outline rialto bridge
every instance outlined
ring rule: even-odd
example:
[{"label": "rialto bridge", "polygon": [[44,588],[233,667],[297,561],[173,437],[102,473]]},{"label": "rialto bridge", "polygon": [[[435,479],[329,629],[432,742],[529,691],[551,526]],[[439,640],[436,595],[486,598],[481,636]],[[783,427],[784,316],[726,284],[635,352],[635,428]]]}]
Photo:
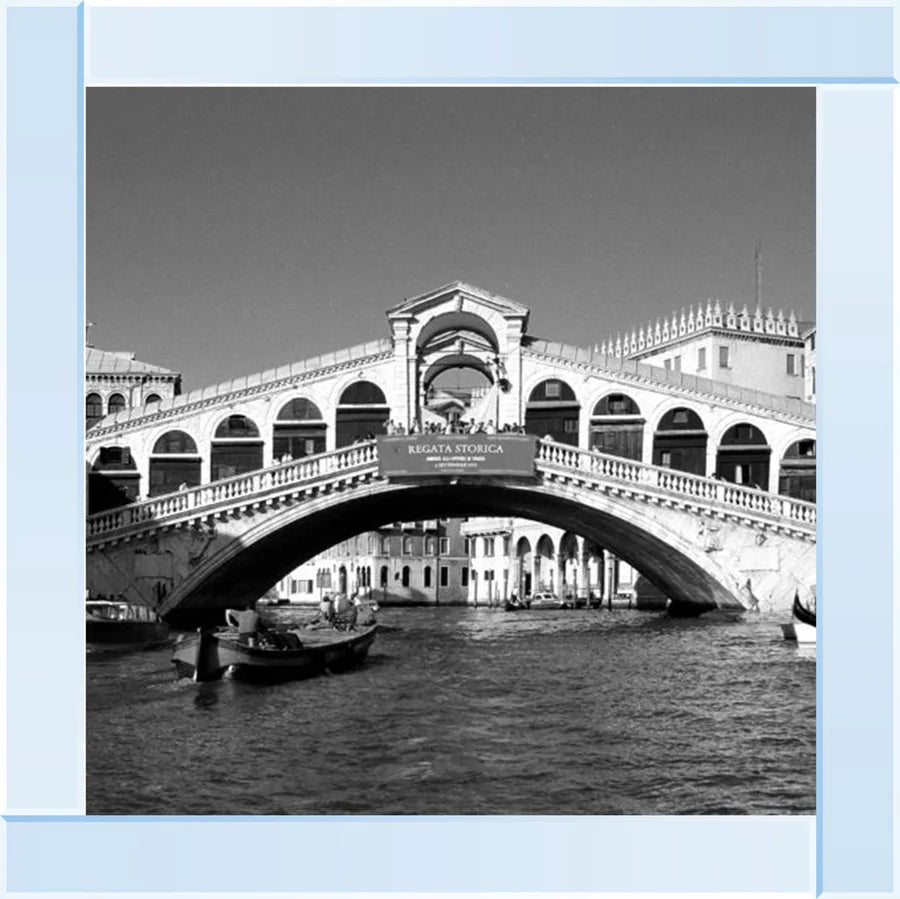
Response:
[{"label": "rialto bridge", "polygon": [[[545,521],[583,535],[631,562],[676,602],[702,608],[745,604],[747,583],[762,605],[786,609],[797,588],[812,585],[815,577],[815,506],[801,497],[814,495],[814,409],[809,404],[530,337],[527,308],[458,282],[389,310],[390,337],[106,417],[86,435],[90,506],[87,528],[88,586],[93,592],[144,598],[173,616],[259,597],[275,580],[334,543],[388,522],[441,516],[512,515]],[[482,420],[488,433],[515,425],[538,438],[533,471],[527,477],[499,475],[388,477],[380,472],[376,438],[386,431],[433,432],[457,416]],[[463,367],[480,373],[486,386],[475,400],[465,401],[438,386],[443,372]]]}]

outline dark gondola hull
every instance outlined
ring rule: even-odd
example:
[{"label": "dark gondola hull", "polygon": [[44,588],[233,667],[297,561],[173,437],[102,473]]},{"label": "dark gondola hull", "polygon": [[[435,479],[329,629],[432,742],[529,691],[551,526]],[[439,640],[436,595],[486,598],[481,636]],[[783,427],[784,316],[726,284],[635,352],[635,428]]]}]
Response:
[{"label": "dark gondola hull", "polygon": [[794,617],[801,623],[816,627],[816,613],[808,609],[800,603],[799,596],[795,595],[792,612]]},{"label": "dark gondola hull", "polygon": [[375,638],[377,625],[358,631],[348,632],[330,631],[296,631],[303,645],[298,648],[276,648],[268,646],[251,646],[239,641],[237,634],[233,629],[205,630],[181,639],[175,647],[172,660],[179,677],[189,677],[196,681],[218,680],[228,670],[238,679],[267,682],[306,678],[328,671],[341,671],[357,666],[363,662]]}]

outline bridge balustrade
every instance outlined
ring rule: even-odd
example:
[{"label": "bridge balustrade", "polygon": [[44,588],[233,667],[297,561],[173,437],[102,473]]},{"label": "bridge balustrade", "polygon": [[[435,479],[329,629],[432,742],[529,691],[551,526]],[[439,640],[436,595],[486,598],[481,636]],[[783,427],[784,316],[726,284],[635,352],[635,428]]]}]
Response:
[{"label": "bridge balustrade", "polygon": [[262,495],[269,491],[294,485],[310,483],[333,474],[377,464],[377,445],[372,442],[279,464],[268,468],[241,475],[90,516],[87,521],[87,536],[91,537],[123,528],[172,517],[195,510],[209,509],[228,504],[233,500]]},{"label": "bridge balustrade", "polygon": [[777,516],[808,525],[814,526],[816,522],[815,504],[719,480],[554,443],[539,441],[537,455],[538,461],[565,469],[574,469],[604,478],[647,487],[654,487],[663,492],[717,503],[734,508]]},{"label": "bridge balustrade", "polygon": [[[197,511],[211,512],[244,498],[264,498],[267,493],[276,493],[292,487],[306,486],[347,471],[378,470],[378,444],[373,441],[283,463],[264,469],[90,516],[87,520],[87,534],[89,538]],[[547,466],[565,475],[580,471],[588,482],[630,484],[657,498],[682,497],[739,510],[781,518],[814,528],[816,523],[815,504],[718,480],[548,441],[538,440],[535,460],[538,467]]]}]

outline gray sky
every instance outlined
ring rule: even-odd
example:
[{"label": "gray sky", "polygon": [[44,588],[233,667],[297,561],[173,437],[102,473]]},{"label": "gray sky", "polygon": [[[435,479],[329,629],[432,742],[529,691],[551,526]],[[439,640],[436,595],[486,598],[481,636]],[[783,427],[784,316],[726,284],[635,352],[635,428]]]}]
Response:
[{"label": "gray sky", "polygon": [[87,89],[87,313],[92,344],[108,350],[135,350],[139,359],[181,371],[188,390],[387,335],[386,308],[458,278],[530,306],[530,333],[583,346],[711,296],[744,303],[754,297],[754,242],[763,241],[763,304],[815,318],[815,94],[812,88],[528,88],[499,88]]}]

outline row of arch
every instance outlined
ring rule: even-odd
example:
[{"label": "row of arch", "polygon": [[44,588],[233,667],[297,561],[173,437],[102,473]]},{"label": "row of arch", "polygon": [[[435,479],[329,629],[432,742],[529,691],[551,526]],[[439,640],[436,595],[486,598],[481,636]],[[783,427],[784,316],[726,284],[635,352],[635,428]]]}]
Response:
[{"label": "row of arch", "polygon": [[[709,434],[698,412],[681,406],[665,413],[652,435],[652,464],[701,475],[714,475],[727,481],[768,489],[771,449],[763,432],[751,423],[736,423],[724,432],[716,449],[714,471],[707,471]],[[590,413],[589,445],[603,452],[641,461],[647,423],[637,402],[625,393],[611,393],[599,399]],[[253,471],[265,466],[263,437],[258,425],[245,414],[230,414],[217,423],[210,445],[209,478],[211,482]],[[581,406],[565,380],[545,379],[531,391],[525,412],[525,432],[574,446],[579,444]],[[150,453],[148,496],[157,496],[201,484],[203,460],[193,437],[183,430],[170,430],[157,439]],[[294,397],[281,407],[272,426],[272,459],[295,458],[326,451],[327,424],[319,406],[305,397]],[[382,390],[370,381],[356,381],[342,392],[336,411],[336,447],[383,433],[391,411]],[[90,512],[133,501],[140,494],[137,466],[127,447],[102,447],[92,469]],[[815,502],[815,439],[794,441],[780,461],[779,493]],[[108,483],[99,484],[100,474]]]},{"label": "row of arch", "polygon": [[[125,410],[128,406],[124,394],[116,392],[111,394],[107,399],[105,410],[102,396],[96,392],[86,394],[85,403],[86,430],[88,430],[107,415],[114,415]],[[154,403],[158,403],[162,400],[159,394],[151,393],[143,399],[145,408]]]}]

